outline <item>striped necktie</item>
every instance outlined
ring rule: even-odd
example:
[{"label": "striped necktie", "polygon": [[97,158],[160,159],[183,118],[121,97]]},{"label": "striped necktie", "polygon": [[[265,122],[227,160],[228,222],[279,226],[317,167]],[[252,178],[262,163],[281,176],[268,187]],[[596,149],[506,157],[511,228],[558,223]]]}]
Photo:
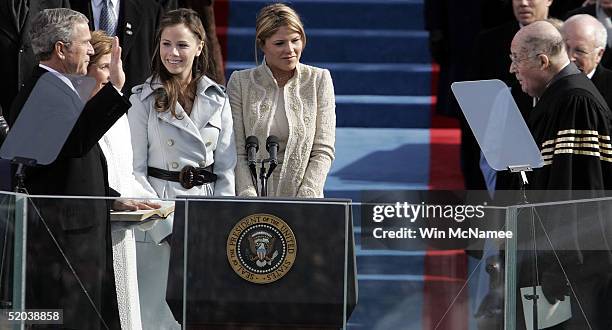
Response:
[{"label": "striped necktie", "polygon": [[115,13],[113,9],[113,3],[109,0],[102,0],[102,6],[100,15],[99,28],[104,31],[110,36],[115,36],[116,32],[116,20]]}]

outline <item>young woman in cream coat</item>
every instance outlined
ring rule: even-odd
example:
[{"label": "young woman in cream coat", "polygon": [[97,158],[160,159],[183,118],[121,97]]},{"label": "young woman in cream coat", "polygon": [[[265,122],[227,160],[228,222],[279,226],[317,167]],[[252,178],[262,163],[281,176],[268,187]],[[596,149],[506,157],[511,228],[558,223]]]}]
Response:
[{"label": "young woman in cream coat", "polygon": [[[223,88],[204,75],[206,59],[205,33],[197,13],[187,8],[168,12],[162,17],[156,41],[157,46],[153,61],[153,76],[142,85],[134,88],[130,99],[132,106],[128,115],[134,152],[134,174],[146,188],[162,198],[172,198],[178,195],[234,195],[234,169],[236,158],[232,127],[231,109]],[[170,251],[168,243],[162,240],[172,230],[172,220],[166,219],[155,224],[137,244],[138,279],[143,329],[180,329],[165,301]],[[201,181],[183,180],[196,171],[206,179]]]},{"label": "young woman in cream coat", "polygon": [[256,158],[263,159],[269,157],[264,144],[269,135],[279,136],[280,144],[278,159],[282,162],[275,170],[268,184],[268,196],[297,197],[323,197],[323,187],[334,156],[335,130],[335,100],[332,80],[328,70],[301,64],[299,60],[306,41],[306,36],[300,18],[294,10],[283,4],[273,4],[263,8],[258,15],[256,26],[256,46],[263,51],[265,58],[264,63],[252,69],[234,72],[228,83],[228,92],[231,103],[238,158],[236,168],[236,193],[241,196],[256,196],[257,192],[248,167],[245,146],[246,137],[253,135],[258,138],[260,145]]}]

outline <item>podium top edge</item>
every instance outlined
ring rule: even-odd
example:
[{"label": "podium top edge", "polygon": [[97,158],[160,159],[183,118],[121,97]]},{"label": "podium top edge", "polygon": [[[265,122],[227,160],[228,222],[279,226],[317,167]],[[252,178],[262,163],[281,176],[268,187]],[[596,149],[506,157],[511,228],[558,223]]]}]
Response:
[{"label": "podium top edge", "polygon": [[247,202],[270,203],[285,202],[307,204],[352,204],[352,199],[334,198],[294,198],[284,197],[280,198],[262,197],[245,197],[223,196],[202,196],[184,195],[180,195],[175,197],[176,200],[204,200],[213,201],[217,200],[220,201]]}]

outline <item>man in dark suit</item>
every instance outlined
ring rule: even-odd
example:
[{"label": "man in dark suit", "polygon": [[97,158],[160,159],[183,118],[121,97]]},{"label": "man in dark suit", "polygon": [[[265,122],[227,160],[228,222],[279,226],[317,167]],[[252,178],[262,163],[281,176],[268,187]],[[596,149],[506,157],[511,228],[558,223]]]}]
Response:
[{"label": "man in dark suit", "polygon": [[[607,32],[605,28],[597,19],[590,15],[584,14],[578,14],[567,19],[561,30],[562,34],[570,60],[575,63],[579,70],[588,76],[604,98],[609,108],[612,108],[612,71],[607,69],[600,65],[600,63],[606,47],[607,37]],[[601,293],[597,302],[601,309],[606,311],[612,309],[612,273],[609,272],[604,278]],[[612,327],[612,315],[607,314],[602,316],[602,323]],[[595,256],[601,260],[606,259],[600,256],[605,254],[600,251],[595,251]]]},{"label": "man in dark suit", "polygon": [[[10,163],[5,160],[0,160],[0,190],[7,191],[11,189],[11,184],[10,173],[9,168],[10,170]],[[6,120],[2,114],[2,106],[0,106],[0,147],[1,147],[8,133],[9,128]],[[2,274],[0,274],[0,279],[1,281]]]},{"label": "man in dark suit", "polygon": [[[154,42],[160,19],[163,12],[162,6],[158,1],[142,0],[70,0],[73,9],[82,13],[88,18],[90,30],[105,30],[105,24],[110,24],[106,34],[119,37],[126,80],[122,91],[130,95],[132,87],[143,83],[150,75],[151,58],[154,52]],[[105,5],[112,18],[107,23],[101,16]],[[163,1],[162,5],[168,2],[167,6],[174,7],[175,0],[170,1]]]},{"label": "man in dark suit", "polygon": [[[63,309],[64,317],[63,328],[82,329],[119,328],[119,321],[114,283],[110,242],[109,203],[101,200],[31,198],[29,206],[27,259],[26,308]],[[120,58],[121,51],[115,38],[110,69],[110,82],[88,101],[55,161],[48,165],[28,168],[25,183],[28,193],[39,195],[108,196],[119,195],[109,189],[105,159],[97,142],[103,135],[130,106],[130,102],[118,92],[125,80]],[[31,79],[18,94],[9,112],[9,125],[13,125],[39,79],[43,75],[49,75],[67,91],[76,91],[64,74],[86,75],[89,56],[93,54],[87,17],[77,12],[64,8],[43,10],[32,21],[31,33],[32,50],[40,62]],[[72,101],[76,95],[66,94]],[[55,242],[51,239],[47,229],[52,233]],[[116,208],[121,208],[119,202],[114,202]],[[59,252],[58,245],[62,248],[63,253]]]},{"label": "man in dark suit", "polygon": [[[610,19],[612,16],[612,0],[598,0],[597,3],[590,4],[585,6],[568,12],[566,18],[576,15],[582,14],[586,14],[594,17],[598,19],[602,24],[604,23],[608,24],[605,26],[607,30],[612,30]],[[609,69],[612,69],[612,50],[606,39],[606,46],[601,61],[601,65]]]},{"label": "man in dark suit", "polygon": [[[535,0],[531,1],[512,1],[512,8],[516,20],[482,32],[477,37],[473,57],[471,80],[500,79],[510,87],[515,100],[524,117],[533,105],[533,99],[521,91],[518,81],[509,71],[511,61],[508,56],[512,39],[522,26],[526,26],[538,20],[547,19],[549,12],[549,8],[552,4],[553,0]],[[464,166],[467,170],[466,189],[485,189],[485,184],[480,165],[480,150],[470,130],[467,128],[462,130],[462,148],[464,159]],[[503,173],[496,175],[492,172],[486,174],[487,180],[487,186],[494,185],[493,178],[498,189],[507,188],[509,178]]]},{"label": "man in dark suit", "polygon": [[0,78],[0,107],[7,111],[19,90],[32,75],[32,71],[37,62],[30,46],[29,28],[31,20],[40,11],[47,8],[52,8],[69,7],[69,0],[52,0],[40,1],[18,0],[4,0],[0,2],[0,47],[2,50],[0,53]]}]

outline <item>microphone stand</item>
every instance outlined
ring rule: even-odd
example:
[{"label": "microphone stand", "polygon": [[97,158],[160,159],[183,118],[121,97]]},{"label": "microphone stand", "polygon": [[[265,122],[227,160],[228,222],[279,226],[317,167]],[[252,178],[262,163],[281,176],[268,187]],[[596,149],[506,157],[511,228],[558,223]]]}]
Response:
[{"label": "microphone stand", "polygon": [[265,163],[269,161],[269,159],[266,159],[261,161],[260,176],[261,187],[260,192],[260,196],[262,197],[266,197],[267,195],[267,177],[266,172]]},{"label": "microphone stand", "polygon": [[257,167],[256,169],[257,164],[256,163],[258,162],[253,162],[253,163],[248,165],[249,167],[250,172],[251,176],[251,180],[253,184],[255,187],[256,193],[259,189],[257,174]]},{"label": "microphone stand", "polygon": [[[0,306],[3,308],[12,308],[13,306],[14,299],[21,299],[17,297],[12,297],[9,287],[12,287],[13,280],[20,280],[11,278],[14,265],[14,257],[13,259],[15,241],[14,240],[15,223],[16,219],[13,217],[7,217],[7,221],[5,225],[2,254],[0,264],[0,281],[1,285],[4,289],[0,292]],[[12,161],[12,163],[17,165],[17,169],[15,175],[16,184],[15,188],[15,192],[24,194],[28,194],[25,184],[26,173],[25,172],[26,166],[35,166],[37,162],[33,159],[19,157],[15,157]]]}]

